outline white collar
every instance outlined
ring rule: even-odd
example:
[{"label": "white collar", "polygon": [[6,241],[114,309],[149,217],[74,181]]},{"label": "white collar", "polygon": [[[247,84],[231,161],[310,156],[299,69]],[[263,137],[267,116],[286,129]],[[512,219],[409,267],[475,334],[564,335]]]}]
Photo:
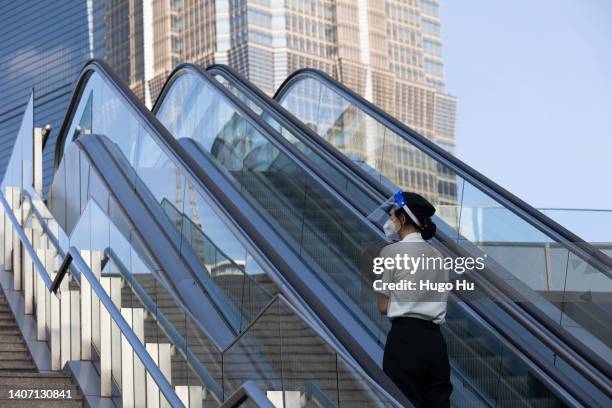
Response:
[{"label": "white collar", "polygon": [[421,234],[418,232],[414,232],[406,235],[400,242],[423,242],[424,240],[422,238]]}]

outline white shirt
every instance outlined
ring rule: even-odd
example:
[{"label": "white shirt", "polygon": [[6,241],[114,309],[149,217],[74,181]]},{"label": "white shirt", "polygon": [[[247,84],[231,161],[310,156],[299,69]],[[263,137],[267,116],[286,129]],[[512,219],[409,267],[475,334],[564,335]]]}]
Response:
[{"label": "white shirt", "polygon": [[[447,307],[447,292],[439,293],[434,291],[420,290],[411,291],[405,290],[388,290],[384,289],[376,291],[389,297],[387,316],[391,318],[400,317],[412,317],[432,321],[437,324],[444,323]],[[402,258],[405,254],[412,258],[443,258],[439,251],[422,239],[420,233],[409,233],[401,241],[388,245],[381,250],[380,256],[394,258],[399,254]],[[416,288],[420,286],[420,281],[427,281],[440,283],[448,281],[448,272],[443,268],[437,266],[442,264],[433,263],[427,268],[418,268],[413,271],[402,268],[385,269],[381,278],[383,283],[399,282],[403,280],[415,282]]]}]

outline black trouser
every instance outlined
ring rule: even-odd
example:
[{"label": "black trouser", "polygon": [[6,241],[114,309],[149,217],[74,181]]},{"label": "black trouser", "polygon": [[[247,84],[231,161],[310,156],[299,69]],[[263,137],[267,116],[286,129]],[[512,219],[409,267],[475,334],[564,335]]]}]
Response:
[{"label": "black trouser", "polygon": [[430,321],[414,318],[403,317],[393,319],[391,329],[388,335],[383,357],[383,370],[417,408],[426,408],[450,407],[450,396],[453,388],[450,379],[450,368],[447,351],[447,347],[439,326]]}]

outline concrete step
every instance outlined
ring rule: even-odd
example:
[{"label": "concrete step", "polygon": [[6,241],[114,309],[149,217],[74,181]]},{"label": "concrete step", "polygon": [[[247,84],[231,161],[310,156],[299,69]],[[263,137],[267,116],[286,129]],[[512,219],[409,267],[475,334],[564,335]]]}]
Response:
[{"label": "concrete step", "polygon": [[22,352],[27,351],[27,349],[24,344],[23,341],[14,341],[16,342],[4,343],[0,343],[0,353],[5,352]]},{"label": "concrete step", "polygon": [[28,351],[23,351],[11,350],[9,351],[0,351],[0,361],[15,361],[20,360],[25,361],[29,361],[31,360],[30,355]]},{"label": "concrete step", "polygon": [[5,328],[8,329],[17,327],[15,320],[12,318],[8,319],[0,319],[0,332],[3,332]]},{"label": "concrete step", "polygon": [[11,336],[16,335],[21,336],[21,333],[18,327],[16,326],[14,327],[6,327],[1,329],[3,330],[0,330],[0,337],[2,337],[5,335],[9,335]]},{"label": "concrete step", "polygon": [[28,400],[4,399],[0,399],[0,408],[46,408],[63,408],[82,407],[84,406],[83,402],[80,397],[79,399],[68,400],[70,399],[58,400],[34,400],[32,399]]},{"label": "concrete step", "polygon": [[0,370],[6,370],[29,371],[35,371],[36,367],[31,360],[26,361],[20,360],[6,360],[4,361],[0,360]]},{"label": "concrete step", "polygon": [[70,376],[60,373],[21,372],[17,372],[4,370],[5,371],[0,371],[0,387],[21,386],[24,388],[34,388],[36,385],[39,388],[72,388],[79,389],[73,382]]},{"label": "concrete step", "polygon": [[14,322],[15,320],[12,314],[7,312],[8,313],[1,313],[0,311],[0,321],[12,321]]},{"label": "concrete step", "polygon": [[0,344],[8,344],[23,343],[23,341],[20,334],[18,330],[11,331],[5,330],[0,334]]}]

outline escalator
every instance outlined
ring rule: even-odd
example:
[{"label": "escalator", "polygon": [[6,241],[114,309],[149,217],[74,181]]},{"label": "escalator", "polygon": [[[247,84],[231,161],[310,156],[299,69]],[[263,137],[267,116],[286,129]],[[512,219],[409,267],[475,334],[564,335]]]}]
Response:
[{"label": "escalator", "polygon": [[[74,249],[98,254],[102,278],[119,279],[127,286],[108,284],[109,295],[131,309],[145,307],[142,347],[149,342],[160,347],[172,344],[179,353],[172,354],[170,383],[190,395],[192,390],[178,387],[201,386],[204,404],[220,405],[252,384],[273,401],[299,401],[306,406],[332,406],[357,404],[361,406],[399,406],[408,404],[399,394],[399,402],[366,374],[363,369],[296,294],[263,248],[274,245],[274,233],[270,231],[263,245],[253,244],[217,201],[216,189],[223,189],[188,163],[189,155],[103,63],[92,61],[83,70],[61,131],[53,182],[44,201],[32,188],[22,184],[21,162],[7,171],[8,186],[22,191],[10,197],[16,214],[21,214],[23,202],[31,202],[28,222],[35,223],[51,237],[59,260]],[[75,288],[60,279],[54,290],[67,293]],[[112,369],[113,384],[121,388],[121,370]],[[62,271],[76,280],[80,274],[61,267]],[[292,263],[294,270],[306,269],[304,264]],[[380,383],[384,384],[384,374],[378,369]]]},{"label": "escalator", "polygon": [[[605,356],[607,351],[605,343],[611,341],[606,332],[606,321],[609,321],[609,305],[604,297],[608,292],[609,283],[606,279],[609,272],[609,259],[554,223],[539,214],[534,220],[527,216],[522,220],[523,224],[531,223],[540,227],[540,223],[545,225],[540,232],[550,237],[545,247],[540,246],[540,250],[555,251],[559,252],[564,248],[566,257],[576,264],[577,262],[584,268],[588,268],[587,275],[594,274],[600,279],[593,282],[603,282],[603,286],[592,286],[598,293],[594,293],[595,301],[588,302],[587,306],[595,308],[599,314],[594,313],[592,308],[589,313],[582,313],[584,319],[579,318],[577,313],[572,313],[572,307],[586,306],[569,297],[570,290],[566,290],[568,295],[562,304],[551,300],[556,294],[540,290],[528,281],[528,285],[519,286],[523,290],[534,292],[544,298],[529,298],[527,302],[518,302],[531,318],[527,320],[531,325],[534,321],[547,329],[551,337],[558,337],[564,344],[558,347],[571,349],[570,355],[576,356],[584,362],[592,363],[595,372],[599,371],[603,372],[603,382],[596,376],[587,375],[598,384],[604,401],[609,397],[609,366],[606,361]],[[281,134],[303,151],[310,148],[311,157],[318,155],[314,151],[318,148],[325,151],[310,162],[315,162],[322,157],[338,156],[337,151],[329,148],[330,143],[343,137],[336,134],[330,134],[326,140],[305,128],[298,123],[280,107],[276,105],[230,70],[221,66],[214,66],[208,70],[217,77],[223,84],[257,112],[267,121],[278,128]],[[471,348],[472,356],[477,355],[483,346],[482,335],[469,335],[478,331],[462,330],[462,327],[472,327],[464,322],[451,320],[446,327],[447,338],[451,337],[451,356],[455,361],[457,370],[466,371],[472,371],[471,376],[479,377],[474,369],[474,364],[470,364],[465,348]],[[372,186],[372,190],[382,192],[381,198],[386,197],[390,191],[388,187],[395,188],[393,181],[384,177],[374,168],[364,169],[366,160],[347,162],[347,157],[341,157],[338,161],[338,167],[344,167],[363,180],[367,180]],[[308,107],[308,103],[330,100],[340,100],[341,96],[327,95],[321,96],[321,92],[309,92],[302,90],[299,102],[295,102],[293,106],[301,108],[299,112],[323,112],[324,109]],[[518,267],[499,257],[499,253],[491,252],[492,242],[484,243],[472,238],[472,242],[478,243],[478,248],[495,257],[499,264],[497,269],[507,273],[507,269],[517,272]],[[342,129],[348,129],[355,133],[360,130],[362,139],[367,133],[367,129],[380,129],[382,125],[370,118],[369,128],[364,123],[358,126],[347,123],[342,123]],[[570,372],[570,376],[575,376],[571,369],[568,370],[563,362],[559,361],[558,357],[549,351],[543,354],[538,350],[534,359],[550,354],[548,359],[554,362],[553,370],[564,370]],[[531,389],[521,384],[520,375],[509,380],[509,387],[514,394],[522,396],[528,395],[525,391]],[[469,238],[462,235],[467,229],[459,231],[448,228],[444,229],[453,233],[451,243],[459,243],[461,247],[468,246]],[[335,109],[347,115],[343,119],[340,114],[334,119],[347,121],[347,117],[358,118],[363,113],[355,113],[359,110],[351,105],[353,112],[346,108],[348,104],[345,100],[343,109]],[[487,347],[485,361],[495,361],[499,356],[497,347]],[[439,169],[448,180],[448,174],[456,174],[445,168],[439,163],[434,163],[433,169]],[[495,364],[485,364],[492,374],[489,379],[485,378],[485,383],[493,378],[499,379],[499,373],[495,374]],[[524,203],[517,205],[517,200],[512,197],[515,201],[508,200],[514,203],[514,207],[508,206],[518,213],[521,208],[527,207]],[[325,121],[319,117],[311,120],[304,120],[305,122],[325,126]],[[525,226],[504,214],[506,219],[501,222],[515,221],[519,229],[526,230]],[[496,385],[489,384],[489,386],[483,386],[489,395],[494,394]],[[461,203],[464,208],[455,209],[455,211],[468,213],[467,203],[470,201],[466,200]],[[558,316],[560,309],[565,315],[554,322],[547,313]],[[435,152],[446,160],[447,154],[440,154],[439,149]],[[536,397],[531,403],[544,403]],[[548,334],[544,332],[539,334],[540,340]],[[493,276],[490,280],[495,283],[500,281]],[[505,194],[499,187],[495,187],[498,193]],[[506,244],[501,247],[506,251],[510,246]],[[448,217],[438,221],[448,223]],[[467,347],[465,343],[472,343],[476,346]],[[376,163],[381,163],[385,161],[377,158]],[[562,235],[566,236],[564,240],[557,238]],[[312,75],[307,75],[308,79],[312,81]],[[492,229],[490,220],[487,228]],[[557,272],[548,270],[549,275]],[[540,342],[531,339],[532,344]],[[603,354],[603,360],[596,352]],[[572,271],[566,270],[567,274],[570,275]],[[554,305],[558,310],[549,308]],[[362,140],[356,144],[364,144]],[[491,190],[483,189],[485,193]],[[419,136],[421,144],[423,138]],[[372,184],[373,179],[378,182]],[[492,213],[500,210],[496,208]],[[569,276],[568,281],[574,277]],[[333,125],[328,127],[333,130]],[[347,142],[346,148],[351,143]],[[356,97],[350,100],[354,102]],[[523,399],[529,401],[529,397]],[[348,139],[350,135],[343,138]],[[529,301],[535,303],[530,305]],[[288,101],[287,105],[292,106]],[[359,167],[354,164],[359,163]],[[602,348],[600,343],[604,343]],[[513,381],[517,385],[512,385]],[[335,146],[341,148],[344,146]],[[516,232],[514,236],[516,241]],[[429,143],[428,147],[433,144]]]},{"label": "escalator", "polygon": [[[456,230],[456,242],[469,240],[547,301],[557,306],[553,309],[540,308],[581,343],[607,360],[611,358],[612,337],[598,335],[603,327],[573,320],[564,310],[576,305],[576,298],[587,295],[594,298],[590,306],[609,316],[611,311],[608,295],[611,289],[612,259],[602,252],[483,176],[442,149],[324,74],[314,70],[304,70],[291,76],[281,88],[276,98],[286,107],[296,106],[295,101],[303,97],[305,88],[318,89],[318,104],[328,104],[328,120],[318,120],[316,130],[322,147],[331,142],[354,164],[364,169],[384,186],[408,188],[410,183],[402,179],[400,166],[381,167],[382,156],[350,153],[345,146],[337,143],[341,134],[345,144],[350,144],[350,139],[364,137],[397,154],[409,151],[427,155],[424,167],[435,167],[434,180],[439,188],[431,190],[417,184],[414,188],[438,203],[441,208],[440,218]],[[310,123],[307,115],[290,108],[296,116]],[[558,264],[564,257],[569,265]],[[449,188],[449,180],[457,188]]]},{"label": "escalator", "polygon": [[[99,134],[105,135],[124,159],[138,191],[153,198],[159,209],[155,217],[168,219],[164,232],[195,272],[169,284],[182,284],[175,292],[196,315],[198,296],[188,296],[189,285],[196,281],[230,331],[243,340],[257,327],[262,331],[252,338],[273,341],[262,322],[283,320],[273,297],[261,311],[262,297],[250,295],[250,288],[270,287],[259,294],[279,292],[288,299],[282,309],[292,309],[333,352],[329,365],[341,357],[357,374],[362,369],[401,401],[396,391],[380,370],[379,363],[388,323],[377,314],[370,284],[357,267],[364,245],[383,242],[385,237],[366,220],[364,214],[381,202],[362,180],[329,160],[325,171],[316,163],[322,156],[292,142],[259,116],[212,78],[192,67],[183,67],[171,77],[155,109],[159,121],[173,134],[169,134],[150,113],[137,110],[138,121],[128,117],[138,104],[126,89],[108,90],[109,79],[83,76],[85,85],[73,100],[73,112],[63,128],[64,139]],[[456,339],[454,371],[456,388],[455,402],[524,406],[539,403],[546,405],[599,405],[601,393],[584,371],[570,375],[550,369],[555,364],[568,364],[568,372],[584,365],[582,360],[571,361],[573,351],[546,340],[549,333],[539,325],[525,328],[525,313],[507,304],[484,301],[468,305],[460,301],[450,304],[448,331]],[[297,384],[306,374],[298,369],[309,366],[285,356],[290,363],[284,368],[284,359],[270,358],[267,366],[235,375],[240,379],[263,375],[281,361],[280,373],[295,375],[295,379],[259,378],[259,384],[267,390],[303,390],[303,394],[319,395],[318,388],[336,406],[352,399],[346,395],[360,395],[360,404],[372,400],[374,405],[393,400],[363,376],[361,389],[378,394],[373,400],[369,393],[339,392],[345,370],[335,368],[335,386],[319,385],[322,376]],[[252,342],[224,344],[228,347],[238,344],[236,362],[261,354]],[[467,243],[441,241],[442,248],[461,254]],[[495,286],[482,282],[488,296],[502,296]],[[240,386],[240,380],[223,382],[233,392]],[[239,280],[224,272],[229,270],[243,275]],[[298,328],[284,342],[296,341]],[[65,149],[60,143],[58,158]],[[131,102],[127,110],[123,99]]]}]

